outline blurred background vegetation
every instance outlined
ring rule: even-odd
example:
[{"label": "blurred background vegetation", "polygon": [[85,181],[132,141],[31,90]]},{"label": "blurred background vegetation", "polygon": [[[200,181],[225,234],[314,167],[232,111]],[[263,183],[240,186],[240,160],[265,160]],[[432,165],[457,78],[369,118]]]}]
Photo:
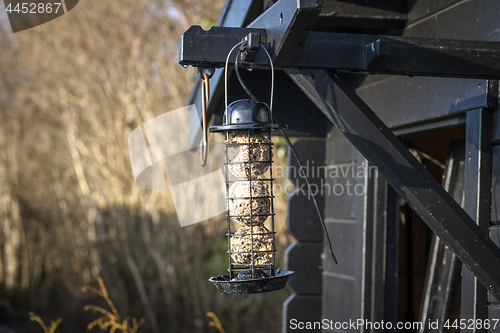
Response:
[{"label": "blurred background vegetation", "polygon": [[[97,295],[82,292],[82,286],[98,286],[96,277],[101,277],[121,317],[145,318],[138,332],[217,332],[216,327],[210,327],[206,313],[213,310],[227,332],[280,332],[282,303],[289,294],[289,290],[249,296],[223,296],[207,281],[210,276],[222,274],[227,268],[226,224],[224,220],[210,221],[180,228],[168,190],[145,190],[136,186],[131,170],[127,144],[128,133],[146,121],[166,112],[184,106],[195,75],[195,69],[183,69],[177,62],[178,38],[190,25],[200,24],[207,28],[215,23],[224,0],[123,0],[81,1],[77,7],[62,17],[46,24],[15,34],[10,31],[4,16],[0,19],[0,306],[9,311],[11,325],[18,332],[40,332],[36,322],[29,322],[29,312],[34,311],[46,322],[62,317],[58,332],[83,332],[96,315],[82,310],[86,304],[106,305]],[[283,268],[282,255],[290,240],[284,228],[285,208],[284,198],[277,198],[278,266]],[[279,163],[284,163],[283,152],[276,154]]]}]

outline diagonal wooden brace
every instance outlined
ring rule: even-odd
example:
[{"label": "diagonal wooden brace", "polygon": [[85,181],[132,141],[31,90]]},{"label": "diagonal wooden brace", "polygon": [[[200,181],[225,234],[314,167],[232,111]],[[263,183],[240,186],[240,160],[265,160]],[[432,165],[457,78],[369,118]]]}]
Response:
[{"label": "diagonal wooden brace", "polygon": [[500,301],[500,249],[460,206],[413,156],[387,127],[361,99],[339,74],[319,69],[287,69],[287,73],[292,79],[331,121],[336,124],[353,145],[369,160],[375,164],[391,185],[422,219],[452,250],[462,262],[495,297]]}]

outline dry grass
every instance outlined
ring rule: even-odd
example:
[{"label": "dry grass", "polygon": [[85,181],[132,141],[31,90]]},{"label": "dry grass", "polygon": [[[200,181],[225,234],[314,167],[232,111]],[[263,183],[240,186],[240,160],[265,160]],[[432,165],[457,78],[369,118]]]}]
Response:
[{"label": "dry grass", "polygon": [[212,319],[209,323],[210,328],[211,327],[214,327],[218,329],[219,333],[226,333],[222,326],[222,325],[219,320],[215,313],[211,312],[207,312],[206,316]]},{"label": "dry grass", "polygon": [[[278,332],[280,325],[281,304],[288,295],[287,291],[233,298],[222,295],[207,281],[210,276],[222,274],[227,268],[225,221],[218,219],[183,228],[179,226],[169,191],[144,190],[135,185],[128,155],[127,139],[130,132],[149,119],[184,105],[195,74],[194,69],[186,70],[177,64],[178,37],[192,24],[215,21],[224,1],[150,0],[111,0],[107,1],[81,1],[77,7],[66,15],[49,23],[14,35],[0,27],[0,190],[0,293],[10,299],[15,308],[27,312],[32,310],[49,317],[63,317],[67,331],[81,331],[93,318],[90,313],[81,313],[85,304],[100,302],[97,295],[82,295],[80,289],[100,276],[108,287],[109,298],[114,300],[119,312],[131,317],[146,318],[141,332],[205,332],[209,329],[205,313],[211,310],[217,312],[229,332]],[[287,242],[284,229],[285,201],[276,200],[278,242],[280,256]]]},{"label": "dry grass", "polygon": [[93,305],[86,305],[84,308],[85,311],[91,311],[94,313],[99,313],[103,315],[102,317],[96,319],[88,324],[87,328],[89,331],[97,326],[106,332],[109,328],[110,333],[113,333],[119,330],[124,333],[136,333],[141,325],[145,322],[144,317],[137,321],[137,318],[126,318],[122,321],[114,304],[109,297],[108,293],[103,281],[100,277],[97,277],[99,285],[99,289],[89,286],[82,287],[82,292],[90,291],[102,298],[106,302],[110,309],[109,311],[99,306]]},{"label": "dry grass", "polygon": [[42,319],[33,312],[29,312],[30,320],[34,321],[38,323],[45,333],[55,333],[57,328],[62,321],[62,318],[59,318],[55,321],[51,321],[51,322],[50,326],[47,326]]}]

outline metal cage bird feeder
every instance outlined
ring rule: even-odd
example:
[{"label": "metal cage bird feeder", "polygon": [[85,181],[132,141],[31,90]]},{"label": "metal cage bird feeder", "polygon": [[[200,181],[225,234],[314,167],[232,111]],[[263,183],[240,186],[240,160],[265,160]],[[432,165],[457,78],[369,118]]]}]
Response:
[{"label": "metal cage bird feeder", "polygon": [[[223,134],[225,138],[223,145],[225,154],[224,168],[226,188],[228,252],[229,262],[229,274],[216,276],[210,279],[223,294],[247,294],[271,291],[283,288],[292,272],[276,268],[275,222],[272,165],[273,161],[271,131],[286,128],[286,126],[275,123],[272,116],[272,91],[270,106],[258,100],[250,93],[251,99],[238,100],[227,106],[227,70],[226,72],[225,96],[226,108],[223,125],[210,127],[210,132],[218,132]],[[250,36],[233,47],[229,53],[228,58],[237,46],[242,45],[238,53],[235,68],[239,80],[245,90],[249,92],[241,80],[238,70],[238,58],[245,49],[255,52],[255,48],[251,44],[257,43],[260,48],[260,39]],[[239,223],[241,226],[235,233],[232,227],[232,221]],[[265,225],[265,220],[269,220],[270,230]],[[274,71],[272,71],[273,79],[272,90],[274,86]]]},{"label": "metal cage bird feeder", "polygon": [[[225,154],[224,167],[226,190],[228,251],[229,263],[228,274],[216,276],[209,279],[223,294],[248,294],[272,291],[284,288],[293,271],[277,269],[276,264],[275,222],[272,165],[273,161],[271,134],[272,130],[281,132],[302,169],[302,165],[290,141],[283,130],[286,126],[277,123],[272,115],[274,84],[274,70],[271,56],[260,40],[260,35],[251,33],[230,50],[226,60],[225,85],[225,111],[222,125],[210,127],[210,132],[218,132],[223,134],[225,138],[223,145]],[[260,48],[264,50],[270,61],[272,77],[270,105],[260,102],[249,90],[243,82],[238,70],[238,60],[251,61]],[[239,82],[251,99],[238,100],[228,105],[227,88],[227,71],[230,55],[239,46],[235,64],[235,72]],[[314,195],[312,197],[320,219],[332,257],[336,262],[325,225]],[[235,232],[232,226],[235,222],[242,226]],[[309,189],[311,189],[307,176],[303,174]],[[265,226],[266,219],[269,227]]]},{"label": "metal cage bird feeder", "polygon": [[[272,153],[271,130],[283,128],[283,126],[272,122],[271,109],[265,104],[252,99],[235,101],[227,109],[225,115],[225,123],[220,126],[214,126],[210,128],[210,132],[222,132],[224,136],[226,197],[228,210],[227,214],[229,269],[229,274],[217,276],[210,279],[220,291],[226,294],[244,294],[271,291],[283,288],[292,272],[276,269],[276,259],[273,182],[272,169]],[[235,232],[231,225],[231,219],[242,226]],[[271,228],[267,228],[263,223],[269,219]]]}]

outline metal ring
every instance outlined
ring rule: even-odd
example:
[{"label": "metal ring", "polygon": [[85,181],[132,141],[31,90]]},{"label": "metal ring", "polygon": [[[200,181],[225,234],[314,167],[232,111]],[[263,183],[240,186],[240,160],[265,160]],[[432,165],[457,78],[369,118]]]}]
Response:
[{"label": "metal ring", "polygon": [[202,129],[203,133],[202,134],[202,138],[200,144],[200,163],[203,168],[206,165],[208,153],[208,132],[207,128],[206,109],[206,104],[209,99],[209,79],[207,74],[205,73],[203,77],[202,84]]}]

